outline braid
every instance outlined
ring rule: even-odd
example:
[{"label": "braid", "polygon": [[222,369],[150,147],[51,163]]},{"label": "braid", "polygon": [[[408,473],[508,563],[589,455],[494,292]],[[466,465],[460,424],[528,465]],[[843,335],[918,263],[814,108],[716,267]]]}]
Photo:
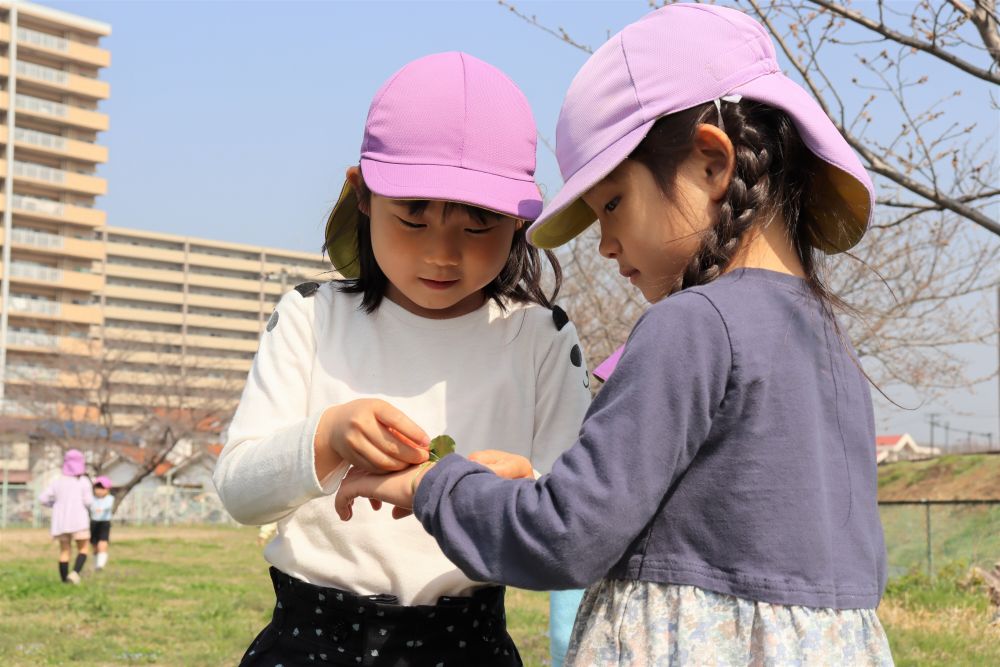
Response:
[{"label": "braid", "polygon": [[728,266],[739,248],[744,235],[761,213],[767,209],[771,193],[770,171],[776,153],[765,133],[751,120],[752,110],[736,102],[723,105],[723,126],[733,144],[735,152],[735,164],[730,183],[721,203],[718,221],[704,233],[702,246],[694,255],[675,285],[673,291],[708,283],[716,279]]}]

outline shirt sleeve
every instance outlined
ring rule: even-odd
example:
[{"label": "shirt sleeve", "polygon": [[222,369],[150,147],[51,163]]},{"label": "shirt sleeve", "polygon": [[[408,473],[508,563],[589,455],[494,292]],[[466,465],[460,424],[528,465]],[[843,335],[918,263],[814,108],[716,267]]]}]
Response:
[{"label": "shirt sleeve", "polygon": [[732,365],[731,344],[722,318],[704,295],[684,292],[653,306],[636,324],[618,366],[589,409],[577,442],[557,460],[550,474],[538,480],[501,480],[483,467],[452,454],[426,473],[415,497],[415,514],[427,531],[436,538],[445,554],[471,578],[539,590],[584,587],[606,574],[655,515],[670,487],[688,466],[709,433],[715,411],[723,401]]},{"label": "shirt sleeve", "polygon": [[83,505],[88,508],[94,503],[94,497],[92,487],[90,481],[84,478],[80,478],[84,482],[81,486],[81,493]]},{"label": "shirt sleeve", "polygon": [[39,503],[43,506],[48,507],[52,507],[55,501],[54,484],[50,484],[42,493],[39,498]]},{"label": "shirt sleeve", "polygon": [[276,521],[310,500],[334,492],[348,467],[345,463],[321,481],[317,478],[314,459],[314,436],[323,409],[308,415],[308,396],[316,347],[312,306],[318,296],[304,297],[294,289],[281,299],[263,334],[238,407],[229,429],[227,442],[220,455],[212,478],[225,507],[236,520],[244,524],[259,525]]},{"label": "shirt sleeve", "polygon": [[570,322],[557,331],[553,328],[554,335],[539,367],[536,383],[534,426],[531,461],[537,477],[550,471],[556,459],[575,442],[591,399],[587,369],[575,327]]}]

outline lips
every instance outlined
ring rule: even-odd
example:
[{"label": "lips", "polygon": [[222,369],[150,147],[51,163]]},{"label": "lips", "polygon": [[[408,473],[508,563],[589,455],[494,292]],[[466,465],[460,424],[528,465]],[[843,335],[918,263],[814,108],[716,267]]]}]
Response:
[{"label": "lips", "polygon": [[425,278],[419,278],[420,282],[427,287],[437,290],[441,290],[446,289],[458,283],[459,279],[438,280]]}]

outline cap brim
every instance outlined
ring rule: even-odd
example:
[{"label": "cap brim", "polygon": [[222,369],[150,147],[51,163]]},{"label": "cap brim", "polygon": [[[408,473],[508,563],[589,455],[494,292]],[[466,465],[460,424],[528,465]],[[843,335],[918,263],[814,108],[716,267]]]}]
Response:
[{"label": "cap brim", "polygon": [[790,116],[806,146],[822,163],[816,172],[808,201],[806,205],[816,222],[811,241],[814,247],[831,254],[848,250],[859,242],[869,225],[874,209],[874,186],[868,173],[853,150],[816,100],[803,88],[780,72],[776,72],[759,77],[735,88],[731,92],[782,110]]},{"label": "cap brim", "polygon": [[537,184],[532,180],[527,181],[455,166],[420,164],[416,165],[381,162],[369,159],[361,159],[361,169],[366,184],[371,191],[382,196],[395,199],[412,199],[460,202],[524,220],[535,220],[542,211],[542,201]]},{"label": "cap brim", "polygon": [[529,241],[538,248],[548,249],[555,248],[571,240],[581,233],[597,219],[592,209],[583,202],[582,195],[613,171],[641,142],[655,123],[655,119],[642,124],[628,133],[598,154],[569,178],[556,195],[545,207],[538,219],[530,226],[527,233]]},{"label": "cap brim", "polygon": [[328,218],[325,231],[325,248],[329,259],[338,273],[345,278],[356,279],[360,274],[357,249],[358,201],[353,186],[346,179],[337,202]]},{"label": "cap brim", "polygon": [[[730,93],[780,109],[789,115],[805,144],[819,161],[807,206],[816,223],[811,232],[810,242],[816,248],[830,254],[847,251],[858,243],[869,226],[874,208],[874,188],[870,177],[853,150],[824,111],[808,92],[780,72],[759,77],[735,88]],[[611,172],[639,145],[657,119],[654,119],[633,130],[600,153],[569,178],[528,231],[528,239],[539,248],[554,248],[572,240],[596,220],[595,214],[579,197]]]}]

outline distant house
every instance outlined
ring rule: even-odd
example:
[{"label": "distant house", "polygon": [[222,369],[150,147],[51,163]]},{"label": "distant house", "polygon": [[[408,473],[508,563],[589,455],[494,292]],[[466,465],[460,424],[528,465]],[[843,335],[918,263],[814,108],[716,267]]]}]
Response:
[{"label": "distant house", "polygon": [[[194,448],[192,453],[179,460],[160,463],[153,472],[140,483],[138,488],[154,488],[164,486],[175,486],[192,489],[213,490],[212,473],[222,448],[220,444],[209,444]],[[144,466],[144,462],[149,454],[148,450],[136,447],[121,447],[116,457],[102,469],[101,474],[108,476],[111,480],[114,487],[122,486],[130,481]]]},{"label": "distant house", "polygon": [[909,433],[901,435],[881,435],[876,437],[876,460],[878,464],[909,460],[918,460],[931,458],[940,455],[940,448],[918,445]]}]

